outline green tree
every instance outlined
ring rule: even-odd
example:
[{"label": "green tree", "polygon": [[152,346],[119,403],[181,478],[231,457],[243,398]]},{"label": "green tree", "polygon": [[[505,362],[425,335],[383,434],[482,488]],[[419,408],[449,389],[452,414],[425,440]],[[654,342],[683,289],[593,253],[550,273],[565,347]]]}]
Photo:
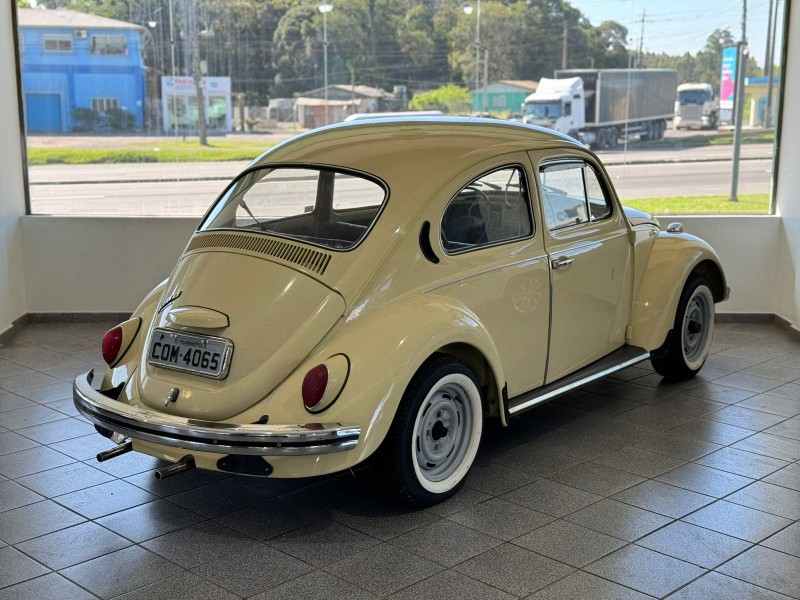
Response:
[{"label": "green tree", "polygon": [[453,84],[449,84],[436,89],[414,95],[412,99],[409,103],[409,108],[413,110],[439,110],[448,114],[469,113],[471,105],[471,97],[467,89]]}]

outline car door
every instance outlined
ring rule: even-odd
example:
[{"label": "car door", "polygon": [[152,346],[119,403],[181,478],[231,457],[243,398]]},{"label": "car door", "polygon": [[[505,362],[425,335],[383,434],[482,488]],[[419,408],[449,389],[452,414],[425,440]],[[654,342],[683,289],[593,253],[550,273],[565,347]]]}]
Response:
[{"label": "car door", "polygon": [[439,282],[430,292],[455,298],[472,312],[490,334],[501,359],[510,398],[543,384],[547,357],[549,315],[549,264],[544,248],[543,231],[532,211],[530,191],[532,174],[524,164],[527,160],[525,154],[518,154],[504,164],[482,167],[479,173],[460,183],[455,193],[451,195],[441,216],[439,236],[443,255],[441,263],[444,281]]},{"label": "car door", "polygon": [[602,170],[588,155],[564,155],[562,151],[532,153],[539,186],[538,192],[542,210],[545,248],[549,259],[551,286],[551,326],[546,381],[550,383],[610,353],[625,344],[625,332],[631,308],[632,254],[628,225]]}]

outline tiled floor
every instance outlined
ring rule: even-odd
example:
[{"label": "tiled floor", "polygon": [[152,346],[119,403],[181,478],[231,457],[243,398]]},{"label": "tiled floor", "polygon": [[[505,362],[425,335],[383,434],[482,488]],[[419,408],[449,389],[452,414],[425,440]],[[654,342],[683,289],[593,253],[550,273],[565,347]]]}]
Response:
[{"label": "tiled floor", "polygon": [[109,324],[31,324],[0,348],[0,599],[137,598],[438,598],[684,598],[800,598],[800,341],[770,324],[718,324],[713,355],[695,381],[665,386],[647,365],[635,367],[526,414],[504,430],[490,425],[484,436],[482,450],[465,489],[446,504],[412,512],[381,495],[360,473],[314,480],[288,481],[224,477],[195,470],[160,482],[152,477],[157,460],[133,452],[99,465],[93,456],[110,445],[76,414],[71,401],[71,377],[99,362],[98,340]]}]

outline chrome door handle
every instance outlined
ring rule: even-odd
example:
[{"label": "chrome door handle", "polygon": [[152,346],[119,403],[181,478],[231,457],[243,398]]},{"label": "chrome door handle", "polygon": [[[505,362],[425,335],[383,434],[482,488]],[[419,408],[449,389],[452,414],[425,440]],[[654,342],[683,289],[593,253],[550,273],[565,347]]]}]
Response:
[{"label": "chrome door handle", "polygon": [[571,257],[561,257],[551,261],[551,265],[554,270],[561,269],[565,268],[573,263],[574,259]]}]

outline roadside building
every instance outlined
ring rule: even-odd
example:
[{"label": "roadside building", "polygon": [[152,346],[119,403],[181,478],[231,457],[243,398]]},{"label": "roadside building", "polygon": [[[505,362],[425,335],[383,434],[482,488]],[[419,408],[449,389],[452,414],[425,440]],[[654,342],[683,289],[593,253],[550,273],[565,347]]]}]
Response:
[{"label": "roadside building", "polygon": [[[766,114],[769,91],[769,80],[767,76],[745,77],[745,115],[750,126],[764,125],[767,124]],[[771,110],[772,114],[768,122],[774,124],[777,119],[777,109],[779,105],[778,98],[778,92],[781,78],[777,75],[773,77]]]},{"label": "roadside building", "polygon": [[111,111],[117,115],[129,113],[129,124],[142,129],[145,99],[145,69],[141,53],[142,41],[146,31],[138,25],[70,10],[18,8],[20,42],[22,89],[27,132],[68,131],[85,125],[86,119],[81,120],[75,109],[91,110],[101,117]]},{"label": "roadside building", "polygon": [[349,115],[359,113],[392,112],[402,109],[402,99],[395,94],[382,89],[364,85],[329,85],[327,89],[327,104],[325,98],[325,88],[319,88],[305,93],[296,99],[297,117],[300,127],[309,128],[319,127],[327,123],[333,123],[342,121]]},{"label": "roadside building", "polygon": [[472,102],[472,113],[479,113],[487,112],[495,114],[502,113],[520,113],[525,97],[536,91],[539,83],[529,80],[500,80],[470,91]]}]

